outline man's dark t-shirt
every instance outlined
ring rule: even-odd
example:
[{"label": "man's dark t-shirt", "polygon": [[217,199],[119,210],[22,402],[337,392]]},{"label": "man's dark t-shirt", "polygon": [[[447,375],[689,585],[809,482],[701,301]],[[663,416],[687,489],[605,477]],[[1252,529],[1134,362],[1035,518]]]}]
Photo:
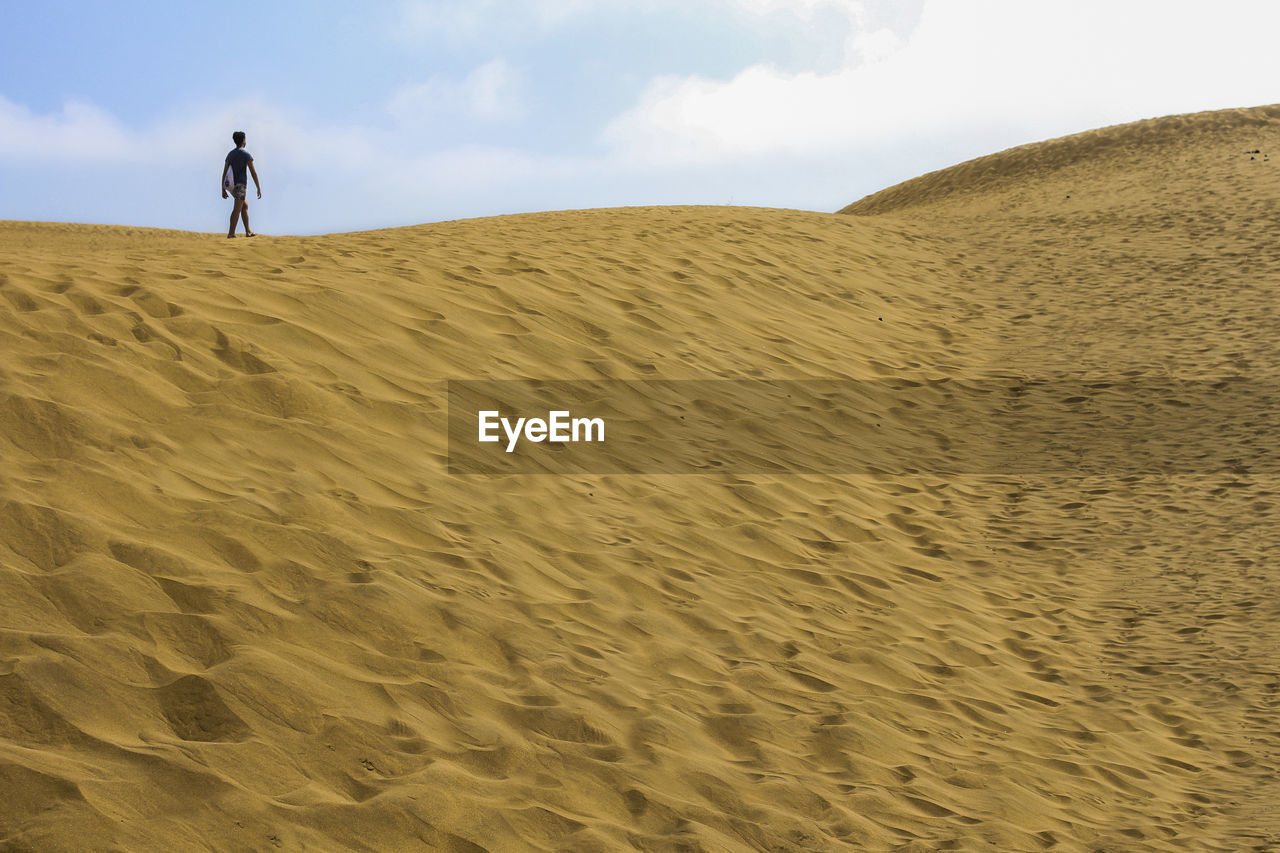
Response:
[{"label": "man's dark t-shirt", "polygon": [[231,166],[233,174],[234,183],[247,185],[247,166],[253,159],[251,155],[243,148],[238,147],[229,152],[224,163]]}]

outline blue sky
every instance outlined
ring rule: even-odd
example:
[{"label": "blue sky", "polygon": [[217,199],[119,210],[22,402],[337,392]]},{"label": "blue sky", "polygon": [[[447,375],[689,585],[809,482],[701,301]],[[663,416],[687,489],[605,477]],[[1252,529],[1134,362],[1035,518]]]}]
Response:
[{"label": "blue sky", "polygon": [[264,184],[264,199],[253,207],[255,227],[267,233],[320,233],[537,210],[649,204],[739,204],[831,210],[900,180],[1006,147],[1095,127],[1171,113],[1275,102],[1280,56],[1270,42],[1280,27],[1280,4],[1260,0],[1190,3],[1144,0],[766,0],[406,0],[402,2],[116,3],[48,1],[6,4],[0,36],[0,218],[101,222],[217,231],[228,212],[216,181],[232,130],[245,129]]}]

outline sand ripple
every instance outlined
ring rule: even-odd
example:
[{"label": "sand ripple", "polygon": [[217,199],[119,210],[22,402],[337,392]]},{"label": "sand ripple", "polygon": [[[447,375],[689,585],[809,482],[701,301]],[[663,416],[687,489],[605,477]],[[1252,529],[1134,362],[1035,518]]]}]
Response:
[{"label": "sand ripple", "polygon": [[[268,850],[1266,850],[1280,842],[1277,731],[1276,478],[1241,470],[1189,475],[965,475],[452,476],[445,472],[447,379],[930,379],[976,382],[989,375],[1271,379],[1280,365],[1272,302],[1279,277],[1272,164],[1247,157],[1278,119],[1260,109],[1101,132],[905,185],[856,217],[738,208],[649,208],[538,214],[323,237],[240,240],[133,228],[0,223],[0,444],[0,848],[15,850],[151,849]],[[817,441],[804,435],[761,435],[761,442]]]}]

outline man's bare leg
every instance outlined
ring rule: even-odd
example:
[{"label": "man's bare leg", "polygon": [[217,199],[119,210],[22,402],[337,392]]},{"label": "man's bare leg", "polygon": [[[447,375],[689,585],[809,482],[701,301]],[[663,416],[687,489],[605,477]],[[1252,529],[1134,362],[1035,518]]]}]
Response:
[{"label": "man's bare leg", "polygon": [[249,219],[249,207],[247,199],[241,202],[241,216],[245,231],[246,237],[251,237],[256,235],[250,230]]},{"label": "man's bare leg", "polygon": [[228,238],[234,238],[237,221],[241,215],[241,207],[245,204],[244,200],[239,199],[235,199],[230,219]]}]

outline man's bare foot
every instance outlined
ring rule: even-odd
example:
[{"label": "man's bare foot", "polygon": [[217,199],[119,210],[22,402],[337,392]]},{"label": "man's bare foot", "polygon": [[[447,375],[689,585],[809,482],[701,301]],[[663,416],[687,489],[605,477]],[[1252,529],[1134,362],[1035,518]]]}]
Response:
[{"label": "man's bare foot", "polygon": [[253,237],[257,236],[255,232],[248,232],[247,234],[246,232],[246,237]]},{"label": "man's bare foot", "polygon": [[235,234],[229,234],[227,235],[228,239],[233,239],[235,238]]}]

